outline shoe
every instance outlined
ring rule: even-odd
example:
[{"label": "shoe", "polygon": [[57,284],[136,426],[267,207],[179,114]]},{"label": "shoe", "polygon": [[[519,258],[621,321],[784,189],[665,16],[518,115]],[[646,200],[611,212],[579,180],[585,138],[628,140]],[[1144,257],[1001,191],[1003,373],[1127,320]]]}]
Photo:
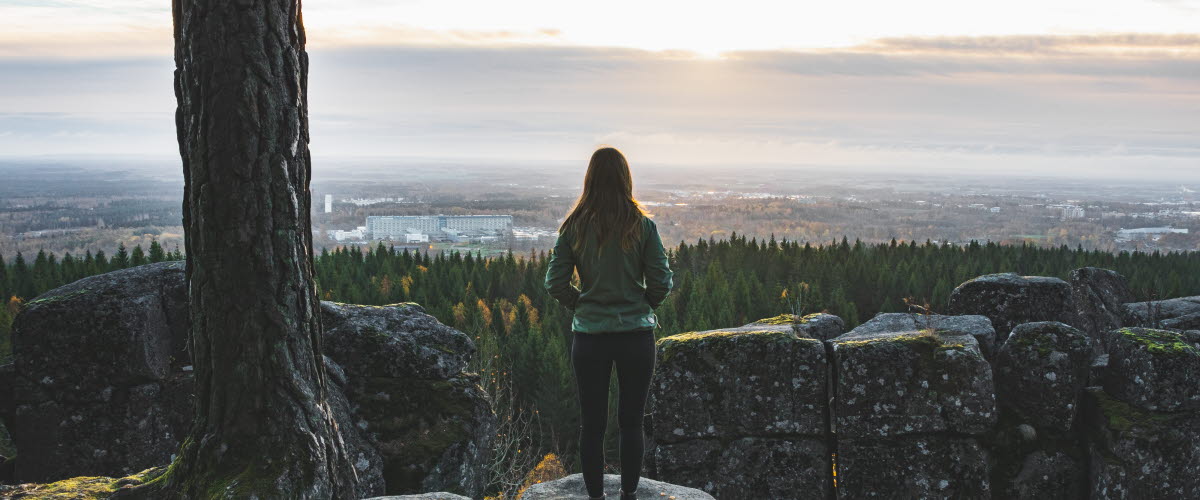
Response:
[{"label": "shoe", "polygon": [[621,491],[620,500],[637,500],[637,496],[636,489],[633,493],[628,493],[623,490],[619,490]]}]

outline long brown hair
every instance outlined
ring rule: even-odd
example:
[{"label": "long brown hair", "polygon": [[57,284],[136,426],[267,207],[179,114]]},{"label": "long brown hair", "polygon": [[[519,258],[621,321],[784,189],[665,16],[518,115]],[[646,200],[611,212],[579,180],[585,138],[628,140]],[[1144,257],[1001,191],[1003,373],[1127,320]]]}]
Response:
[{"label": "long brown hair", "polygon": [[627,160],[621,152],[611,147],[604,147],[595,151],[591,157],[584,181],[583,191],[559,229],[560,233],[571,231],[573,235],[572,248],[578,253],[582,247],[586,232],[595,232],[598,247],[602,247],[610,238],[618,237],[623,250],[629,251],[641,237],[641,218],[649,215],[632,194],[632,179]]}]

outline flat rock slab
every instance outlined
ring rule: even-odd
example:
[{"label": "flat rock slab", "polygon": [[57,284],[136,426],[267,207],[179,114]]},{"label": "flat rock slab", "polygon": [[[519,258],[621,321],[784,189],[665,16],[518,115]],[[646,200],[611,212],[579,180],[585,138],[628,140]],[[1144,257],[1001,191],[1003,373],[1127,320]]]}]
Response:
[{"label": "flat rock slab", "polygon": [[991,498],[990,473],[987,453],[974,438],[920,435],[883,439],[840,439],[837,460],[838,497],[846,499],[877,498],[932,499]]},{"label": "flat rock slab", "polygon": [[[724,500],[753,499],[767,498],[780,500],[797,499],[824,499],[831,493],[831,454],[824,439],[815,438],[790,440],[782,439],[748,437],[725,442],[714,439],[700,439],[675,444],[659,445],[654,452],[658,469],[656,477],[669,482],[694,486]],[[642,498],[661,498],[656,495]]]},{"label": "flat rock slab", "polygon": [[903,332],[923,330],[936,330],[941,332],[967,334],[975,338],[981,352],[985,357],[990,358],[996,342],[996,332],[990,320],[983,315],[973,315],[951,316],[934,314],[926,315],[910,313],[879,313],[873,318],[850,331],[849,336],[856,337],[874,333],[893,332]]},{"label": "flat rock slab", "polygon": [[[532,485],[522,495],[522,500],[585,500],[589,498],[587,494],[583,483],[582,474],[575,474],[553,481]],[[640,499],[708,500],[715,500],[713,496],[700,490],[645,478],[641,478],[637,492]],[[619,499],[620,483],[620,476],[615,474],[605,474],[604,479],[604,486],[605,498]]]},{"label": "flat rock slab", "polygon": [[834,420],[839,438],[878,437],[949,431],[964,434],[980,434],[991,428],[997,420],[991,367],[981,354],[972,336],[959,334],[934,334],[910,331],[842,335],[832,341],[835,360],[837,398],[834,409]]},{"label": "flat rock slab", "polygon": [[826,434],[824,413],[827,378],[826,350],[821,341],[797,336],[790,325],[751,325],[738,328],[676,335],[658,340],[658,363],[655,380],[651,388],[653,404],[651,427],[656,443],[668,443],[700,438],[720,437],[790,435],[822,435]]},{"label": "flat rock slab", "polygon": [[1179,411],[1200,409],[1200,353],[1184,334],[1172,331],[1143,328],[1123,328],[1108,332],[1106,343],[1109,354],[1109,362],[1104,374],[1103,385],[1107,392],[1118,399],[1150,411]]},{"label": "flat rock slab", "polygon": [[1164,413],[1148,411],[1118,400],[1099,388],[1089,388],[1086,394],[1089,407],[1089,444],[1091,459],[1091,499],[1189,499],[1200,498],[1200,476],[1196,472],[1200,467],[1200,416],[1193,412]]},{"label": "flat rock slab", "polygon": [[1191,296],[1164,300],[1130,303],[1124,304],[1125,325],[1130,326],[1141,326],[1145,327],[1183,330],[1200,329],[1200,296]]},{"label": "flat rock slab", "polygon": [[1047,429],[1061,433],[1070,431],[1078,409],[1082,392],[1087,385],[1093,354],[1090,337],[1076,328],[1057,322],[1038,322],[1018,325],[1000,349],[995,362],[995,377],[997,400],[1000,407],[1012,412],[1023,423],[1027,423],[1039,429]]},{"label": "flat rock slab", "polygon": [[434,493],[426,493],[420,494],[384,496],[374,497],[364,500],[473,500],[469,497],[445,492],[436,492]]},{"label": "flat rock slab", "polygon": [[1057,321],[1069,324],[1075,324],[1075,310],[1071,287],[1066,281],[1055,277],[1021,276],[1013,272],[980,276],[962,283],[950,294],[948,311],[955,315],[982,315],[990,318],[997,335],[997,342],[1003,342],[1015,326],[1023,323],[1043,321]]},{"label": "flat rock slab", "polygon": [[813,313],[801,317],[790,314],[785,314],[769,318],[765,318],[741,327],[741,329],[751,329],[772,326],[791,325],[799,337],[821,340],[831,339],[845,332],[845,323],[843,319],[835,315],[824,313]]}]

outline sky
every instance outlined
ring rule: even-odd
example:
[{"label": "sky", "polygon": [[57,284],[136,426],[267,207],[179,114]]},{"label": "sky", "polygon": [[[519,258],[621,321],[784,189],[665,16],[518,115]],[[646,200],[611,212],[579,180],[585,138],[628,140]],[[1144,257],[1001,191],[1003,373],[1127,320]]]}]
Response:
[{"label": "sky", "polygon": [[[800,2],[741,0],[736,2],[512,0],[508,1],[306,0],[303,5],[310,57],[311,148],[316,162],[352,158],[428,158],[485,162],[584,161],[597,145],[622,148],[634,164],[746,166],[787,165],[897,170],[1200,180],[1200,0],[876,1]],[[170,2],[163,0],[0,0],[0,157],[135,156],[176,159]]]}]

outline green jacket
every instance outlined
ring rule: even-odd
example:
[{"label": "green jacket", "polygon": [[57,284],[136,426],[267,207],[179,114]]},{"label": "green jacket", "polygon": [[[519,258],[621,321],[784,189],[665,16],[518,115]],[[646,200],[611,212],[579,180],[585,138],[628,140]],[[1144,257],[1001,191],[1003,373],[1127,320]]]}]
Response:
[{"label": "green jacket", "polygon": [[[640,244],[627,253],[623,252],[616,238],[612,238],[598,252],[595,234],[586,234],[579,256],[572,249],[573,234],[560,234],[551,255],[545,281],[546,290],[561,304],[574,311],[571,330],[584,333],[617,332],[657,328],[658,322],[653,310],[659,306],[671,290],[673,273],[669,268],[668,260],[655,223],[648,218],[642,217],[643,232]],[[574,270],[578,270],[581,287],[577,288],[570,283]]]}]

